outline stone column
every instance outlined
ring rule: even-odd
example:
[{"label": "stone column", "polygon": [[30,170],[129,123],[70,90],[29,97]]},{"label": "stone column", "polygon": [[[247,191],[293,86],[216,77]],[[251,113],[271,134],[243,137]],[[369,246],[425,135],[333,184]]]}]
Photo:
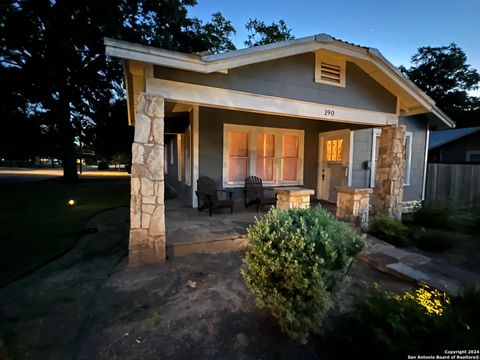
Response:
[{"label": "stone column", "polygon": [[373,190],[369,188],[338,187],[337,187],[337,206],[336,215],[337,219],[349,222],[352,222],[359,226],[364,230],[368,228],[368,218],[369,214],[370,194]]},{"label": "stone column", "polygon": [[285,187],[281,188],[275,188],[274,190],[277,195],[276,207],[281,210],[286,210],[294,208],[301,208],[306,209],[310,208],[310,196],[314,194],[314,190],[305,188],[297,187]]},{"label": "stone column", "polygon": [[130,217],[129,263],[134,264],[164,262],[166,257],[164,190],[164,99],[159,96],[154,96],[143,93],[139,95],[137,109],[135,116],[135,127],[134,142],[132,146],[131,194]]},{"label": "stone column", "polygon": [[378,160],[376,166],[375,181],[375,185],[372,204],[372,213],[385,213],[395,218],[400,220],[402,212],[403,188],[405,160],[405,126],[401,125],[391,125],[382,127],[382,131],[380,139],[380,143]]}]

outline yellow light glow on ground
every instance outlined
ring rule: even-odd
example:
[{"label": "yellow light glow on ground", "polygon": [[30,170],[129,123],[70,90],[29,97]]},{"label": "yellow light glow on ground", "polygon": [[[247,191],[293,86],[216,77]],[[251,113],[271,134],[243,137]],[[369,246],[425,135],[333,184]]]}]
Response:
[{"label": "yellow light glow on ground", "polygon": [[69,199],[67,203],[69,207],[70,206],[74,206],[76,203],[74,199]]}]

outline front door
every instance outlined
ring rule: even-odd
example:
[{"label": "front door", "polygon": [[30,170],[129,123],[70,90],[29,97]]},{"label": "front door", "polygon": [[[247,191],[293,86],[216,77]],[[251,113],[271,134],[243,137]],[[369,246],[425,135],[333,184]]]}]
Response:
[{"label": "front door", "polygon": [[348,185],[350,158],[350,144],[351,130],[344,130],[320,133],[319,136],[319,165],[318,170],[317,193],[318,199],[334,202],[338,201],[336,187]]}]

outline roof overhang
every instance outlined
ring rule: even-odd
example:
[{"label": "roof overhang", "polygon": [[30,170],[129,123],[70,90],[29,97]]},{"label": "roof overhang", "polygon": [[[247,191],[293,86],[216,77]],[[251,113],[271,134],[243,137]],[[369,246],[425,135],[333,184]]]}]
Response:
[{"label": "roof overhang", "polygon": [[207,74],[216,72],[227,73],[229,69],[310,52],[324,51],[342,55],[349,61],[354,62],[379,83],[398,98],[398,111],[400,116],[406,116],[424,113],[432,113],[437,121],[439,121],[446,127],[454,126],[452,120],[435,106],[435,102],[408,79],[375,48],[362,47],[338,40],[326,34],[312,36],[218,54],[188,54],[106,38],[104,40],[107,55],[127,60],[146,63]]}]

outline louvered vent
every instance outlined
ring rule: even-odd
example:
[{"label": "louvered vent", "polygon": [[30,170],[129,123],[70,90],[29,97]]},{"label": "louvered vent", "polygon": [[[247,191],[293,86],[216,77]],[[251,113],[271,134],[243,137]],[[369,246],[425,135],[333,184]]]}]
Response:
[{"label": "louvered vent", "polygon": [[339,66],[321,62],[320,70],[321,72],[321,80],[339,84],[341,83],[341,67]]}]

